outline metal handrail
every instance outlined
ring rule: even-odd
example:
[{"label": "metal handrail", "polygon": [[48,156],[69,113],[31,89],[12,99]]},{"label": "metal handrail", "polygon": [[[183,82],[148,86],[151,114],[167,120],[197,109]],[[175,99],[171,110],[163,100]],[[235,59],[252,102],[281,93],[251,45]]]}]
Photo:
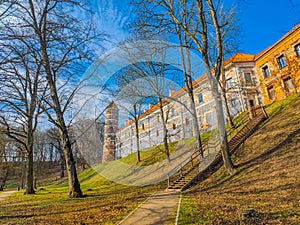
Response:
[{"label": "metal handrail", "polygon": [[[196,166],[201,162],[202,158],[201,154],[198,148],[191,155],[191,156],[187,158],[177,166],[167,173],[168,182],[168,186],[170,186],[171,180],[173,176],[175,178],[174,182],[175,182],[182,178],[184,173],[185,169],[188,171]],[[227,132],[227,136],[229,136],[234,132],[239,133],[238,129],[242,126],[241,130],[249,121],[249,113],[247,112],[240,120],[235,123],[235,127],[234,128],[230,128]],[[207,151],[209,155],[209,149],[214,149],[214,150],[220,145],[220,141],[221,140],[217,139],[213,142],[207,143],[202,147],[203,153]],[[199,161],[194,164],[194,160],[196,159],[199,158]]]},{"label": "metal handrail", "polygon": [[[188,158],[189,160],[183,164],[184,163],[181,163],[176,167],[171,170],[167,175],[168,181],[168,186],[170,186],[172,176],[173,177],[179,177],[173,181],[175,182],[181,178],[183,177],[185,169],[186,170],[188,171],[198,165],[202,159],[201,153],[198,151],[197,150],[197,154],[193,156],[193,154]],[[212,143],[206,143],[203,147],[203,153],[206,151],[210,152],[209,151],[209,149],[213,149],[215,150],[219,145],[220,144],[218,139],[217,139]],[[194,164],[194,160],[196,159],[199,158],[199,161]]]}]

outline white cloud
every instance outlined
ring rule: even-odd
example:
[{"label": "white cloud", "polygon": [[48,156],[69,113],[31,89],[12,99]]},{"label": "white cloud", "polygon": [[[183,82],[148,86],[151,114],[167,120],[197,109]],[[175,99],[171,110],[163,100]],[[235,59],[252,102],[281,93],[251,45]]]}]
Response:
[{"label": "white cloud", "polygon": [[97,0],[90,1],[90,2],[93,8],[96,13],[94,18],[98,27],[99,31],[102,31],[109,35],[109,39],[110,43],[106,42],[106,46],[103,47],[109,48],[113,46],[113,44],[118,43],[126,38],[127,34],[128,34],[125,28],[126,25],[129,20],[130,16],[125,14],[121,7],[120,3],[117,4],[111,0],[103,0],[95,1]]}]

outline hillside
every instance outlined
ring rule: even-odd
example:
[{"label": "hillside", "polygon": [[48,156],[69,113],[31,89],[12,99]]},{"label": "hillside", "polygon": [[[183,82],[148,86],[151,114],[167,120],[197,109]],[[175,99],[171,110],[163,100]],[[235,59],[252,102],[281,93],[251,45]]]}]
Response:
[{"label": "hillside", "polygon": [[[300,224],[300,121],[300,98],[298,94],[285,100],[275,103],[266,109],[271,117],[239,148],[233,156],[233,161],[236,167],[235,172],[232,176],[227,176],[223,167],[205,181],[193,187],[184,193],[181,211],[180,215],[179,224],[288,224]],[[253,209],[252,217],[248,221],[242,221],[242,213],[249,209]]]},{"label": "hillside", "polygon": [[[236,167],[234,175],[227,177],[223,167],[205,181],[191,188],[184,193],[179,219],[179,224],[185,225],[190,224],[300,224],[300,144],[300,97],[297,95],[271,105],[267,109],[271,118],[262,125],[236,152],[233,156],[233,160]],[[79,199],[68,199],[67,194],[67,180],[57,185],[49,186],[37,189],[36,195],[26,196],[20,191],[1,202],[0,224],[116,224],[149,196],[155,192],[166,187],[165,183],[143,187],[135,187],[118,184],[104,178],[91,167],[79,174],[82,189],[86,197]],[[244,210],[251,208],[255,210],[255,220],[245,223],[241,221],[241,215]],[[136,163],[133,155],[121,160],[127,161],[131,164]],[[195,140],[187,140],[187,147]],[[149,152],[145,151],[145,157],[149,158]],[[146,160],[148,165],[154,163],[150,160]]]}]

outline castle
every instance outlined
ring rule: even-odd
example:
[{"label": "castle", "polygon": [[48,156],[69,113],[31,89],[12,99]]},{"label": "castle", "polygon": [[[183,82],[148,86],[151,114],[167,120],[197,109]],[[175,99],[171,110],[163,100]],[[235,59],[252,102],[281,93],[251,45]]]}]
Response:
[{"label": "castle", "polygon": [[[266,105],[291,95],[300,91],[300,22],[274,44],[255,55],[238,53],[228,59],[224,62],[226,82],[226,95],[229,112],[233,116],[238,114],[243,111],[248,110],[250,106]],[[106,111],[105,133],[105,137],[102,162],[104,162],[123,157],[136,151],[136,139],[135,134],[134,121],[128,121],[126,125],[118,129],[118,108],[114,102],[111,102]],[[195,132],[191,120],[191,115],[189,111],[189,97],[184,87],[176,92],[170,90],[170,96],[164,102],[163,108],[169,113],[167,122],[168,136],[171,142],[194,136]],[[206,75],[202,75],[193,82],[195,101],[200,132],[212,129],[216,126],[215,122],[214,105],[212,95],[208,87],[208,81]],[[161,126],[161,117],[159,113],[159,105],[153,105],[149,104],[149,109],[139,116],[139,139],[140,149],[161,144],[163,140],[163,134]]]}]

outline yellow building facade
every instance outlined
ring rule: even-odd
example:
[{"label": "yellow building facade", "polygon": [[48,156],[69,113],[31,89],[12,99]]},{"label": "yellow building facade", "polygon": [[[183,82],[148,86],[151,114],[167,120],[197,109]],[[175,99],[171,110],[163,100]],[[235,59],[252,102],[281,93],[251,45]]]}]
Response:
[{"label": "yellow building facade", "polygon": [[259,53],[255,57],[255,62],[257,75],[260,83],[260,87],[262,94],[264,104],[267,105],[273,102],[287,97],[297,92],[300,92],[300,23],[287,33],[279,40],[274,44],[268,48]]}]

